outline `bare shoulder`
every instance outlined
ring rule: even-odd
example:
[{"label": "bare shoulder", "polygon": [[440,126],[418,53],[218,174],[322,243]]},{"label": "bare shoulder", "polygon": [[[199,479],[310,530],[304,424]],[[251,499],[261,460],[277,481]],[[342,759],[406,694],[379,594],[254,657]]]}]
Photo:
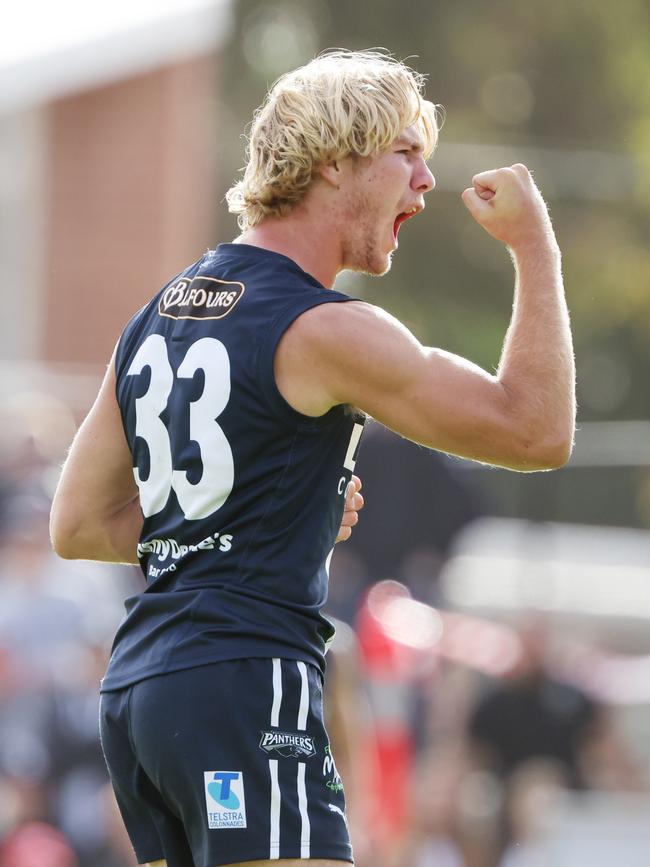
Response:
[{"label": "bare shoulder", "polygon": [[357,355],[362,347],[367,357],[372,357],[374,346],[386,348],[386,340],[405,339],[417,343],[416,339],[400,321],[382,308],[363,301],[354,300],[348,302],[323,304],[310,309],[297,318],[284,335],[281,343],[291,351],[317,356],[321,365],[332,352],[338,358],[353,354]]},{"label": "bare shoulder", "polygon": [[367,308],[371,307],[361,302],[351,301],[343,303],[326,303],[307,310],[294,320],[280,339],[274,358],[274,369],[277,386],[284,398],[294,409],[307,415],[317,417],[328,411],[334,403],[327,387],[327,378],[323,369],[323,358],[335,353],[336,347],[351,339],[354,333],[360,333],[369,314]]},{"label": "bare shoulder", "polygon": [[362,383],[369,378],[385,379],[391,372],[404,371],[406,358],[410,355],[417,356],[422,347],[408,329],[394,317],[382,309],[366,302],[356,300],[343,303],[327,303],[308,310],[296,319],[285,333],[279,344],[275,359],[276,382],[285,399],[296,409],[308,415],[319,416],[338,403],[353,402],[358,405],[349,389],[352,379]]},{"label": "bare shoulder", "polygon": [[299,338],[306,338],[320,340],[326,339],[335,330],[343,329],[348,333],[359,333],[381,325],[401,325],[398,320],[381,308],[368,302],[357,300],[351,300],[346,302],[336,303],[327,303],[311,308],[297,318],[287,332]]}]

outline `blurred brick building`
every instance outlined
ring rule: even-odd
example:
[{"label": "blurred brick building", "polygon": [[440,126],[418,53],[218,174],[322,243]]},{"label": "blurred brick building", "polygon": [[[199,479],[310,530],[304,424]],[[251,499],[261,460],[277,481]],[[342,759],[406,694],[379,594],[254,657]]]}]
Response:
[{"label": "blurred brick building", "polygon": [[3,314],[0,319],[0,396],[22,387],[42,387],[53,369],[93,371],[106,363],[124,321],[144,303],[157,287],[214,241],[216,206],[213,144],[217,130],[216,101],[219,50],[231,27],[231,0],[118,0],[96,7],[67,0],[51,6],[27,1],[11,13],[0,48],[0,280]]}]

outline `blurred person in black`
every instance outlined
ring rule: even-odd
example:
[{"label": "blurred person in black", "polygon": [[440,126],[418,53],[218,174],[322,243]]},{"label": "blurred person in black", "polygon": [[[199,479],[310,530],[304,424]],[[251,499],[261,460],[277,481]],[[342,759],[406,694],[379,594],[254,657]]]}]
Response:
[{"label": "blurred person in black", "polygon": [[434,605],[438,604],[437,576],[457,533],[469,523],[485,514],[486,510],[483,494],[468,476],[471,471],[454,458],[424,448],[397,435],[380,425],[371,422],[366,424],[363,444],[357,463],[359,474],[363,478],[366,501],[363,519],[344,548],[331,563],[328,612],[347,622],[353,622],[362,596],[370,584],[386,579],[394,579],[406,585],[416,599]]},{"label": "blurred person in black", "polygon": [[525,761],[542,757],[555,760],[562,767],[567,785],[578,790],[587,786],[581,763],[581,752],[598,729],[599,707],[585,692],[575,685],[563,682],[548,670],[548,631],[540,620],[531,620],[522,627],[519,634],[521,650],[517,664],[505,679],[496,683],[480,698],[471,715],[469,725],[470,738],[480,763],[506,779]]},{"label": "blurred person in black", "polygon": [[486,865],[496,864],[503,850],[524,827],[517,804],[524,780],[527,791],[546,791],[551,780],[554,790],[568,789],[577,791],[592,789],[639,790],[643,785],[615,726],[609,709],[578,684],[569,682],[552,668],[550,631],[547,623],[540,617],[530,617],[519,629],[520,651],[517,663],[503,680],[493,684],[478,700],[469,716],[468,733],[473,767],[492,774],[493,782],[502,786],[498,819],[502,830],[496,834],[496,851],[485,861]]}]

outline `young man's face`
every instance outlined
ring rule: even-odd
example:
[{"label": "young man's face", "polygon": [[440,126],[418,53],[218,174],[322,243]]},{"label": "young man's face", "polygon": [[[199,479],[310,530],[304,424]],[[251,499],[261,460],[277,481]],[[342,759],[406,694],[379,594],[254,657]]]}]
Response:
[{"label": "young man's face", "polygon": [[343,269],[360,271],[373,275],[382,275],[390,269],[392,252],[398,247],[397,235],[402,222],[422,210],[424,194],[433,189],[435,180],[424,159],[422,135],[417,126],[410,126],[397,138],[389,149],[374,157],[363,159],[347,158],[342,189],[345,193],[345,202],[342,212],[342,233]]}]

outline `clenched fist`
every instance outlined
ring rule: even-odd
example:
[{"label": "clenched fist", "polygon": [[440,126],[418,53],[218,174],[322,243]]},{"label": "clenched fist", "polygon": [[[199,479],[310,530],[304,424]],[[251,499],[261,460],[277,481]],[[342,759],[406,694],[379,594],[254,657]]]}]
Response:
[{"label": "clenched fist", "polygon": [[472,178],[472,186],[462,192],[462,200],[476,221],[491,235],[515,250],[523,245],[547,240],[554,241],[554,234],[546,205],[526,166],[522,164],[515,164],[511,166],[479,173]]}]

